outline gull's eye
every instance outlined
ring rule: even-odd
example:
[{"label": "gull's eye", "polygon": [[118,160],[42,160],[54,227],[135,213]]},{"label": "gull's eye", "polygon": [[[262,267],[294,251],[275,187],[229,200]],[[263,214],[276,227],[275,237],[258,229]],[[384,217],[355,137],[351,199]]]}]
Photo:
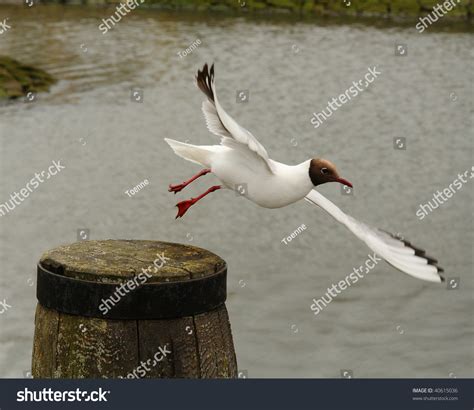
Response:
[{"label": "gull's eye", "polygon": [[324,167],[325,168],[321,168],[321,172],[323,175],[327,175],[331,173],[330,172],[328,168]]}]

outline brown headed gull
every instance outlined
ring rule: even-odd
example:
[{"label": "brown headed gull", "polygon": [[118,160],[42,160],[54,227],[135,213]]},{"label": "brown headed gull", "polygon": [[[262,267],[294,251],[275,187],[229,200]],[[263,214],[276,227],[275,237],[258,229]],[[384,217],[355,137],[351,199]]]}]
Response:
[{"label": "brown headed gull", "polygon": [[198,146],[164,138],[178,156],[206,168],[187,181],[177,185],[170,185],[169,191],[176,193],[198,178],[208,173],[213,173],[223,184],[210,187],[207,191],[197,197],[177,203],[178,213],[176,218],[182,217],[191,206],[210,193],[222,188],[236,190],[246,183],[246,197],[260,206],[268,208],[277,208],[286,206],[304,198],[309,202],[323,209],[339,222],[343,224],[357,237],[366,243],[368,247],[394,267],[416,278],[433,282],[440,282],[444,279],[438,274],[444,270],[436,265],[437,261],[425,255],[424,251],[413,246],[408,242],[393,235],[366,225],[341,211],[337,206],[312,188],[328,182],[337,182],[352,187],[351,183],[340,177],[334,165],[325,159],[310,159],[297,165],[287,165],[270,159],[265,149],[249,131],[239,125],[222,107],[218,101],[214,80],[214,65],[209,69],[206,63],[201,71],[197,71],[196,84],[207,97],[201,106],[209,131],[221,137],[220,145]]}]

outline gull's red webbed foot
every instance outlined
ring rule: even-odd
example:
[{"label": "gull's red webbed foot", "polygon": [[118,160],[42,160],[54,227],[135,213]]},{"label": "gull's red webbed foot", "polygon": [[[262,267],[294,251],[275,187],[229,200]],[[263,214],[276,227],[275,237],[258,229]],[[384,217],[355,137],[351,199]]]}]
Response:
[{"label": "gull's red webbed foot", "polygon": [[195,198],[191,198],[191,199],[179,202],[176,206],[178,207],[178,212],[175,219],[180,218],[186,213],[189,208],[200,200],[208,194],[217,190],[221,188],[221,186],[217,185],[209,188],[207,191]]},{"label": "gull's red webbed foot", "polygon": [[192,205],[196,203],[193,198],[188,200],[183,201],[179,202],[176,206],[178,207],[178,212],[175,218],[175,219],[180,218],[181,218]]},{"label": "gull's red webbed foot", "polygon": [[183,183],[182,184],[172,185],[170,183],[168,191],[170,192],[174,192],[175,194],[185,188],[187,184]]},{"label": "gull's red webbed foot", "polygon": [[192,182],[198,178],[211,172],[211,169],[203,169],[197,174],[188,180],[180,184],[174,185],[169,184],[169,189],[167,191],[176,193],[179,192]]}]

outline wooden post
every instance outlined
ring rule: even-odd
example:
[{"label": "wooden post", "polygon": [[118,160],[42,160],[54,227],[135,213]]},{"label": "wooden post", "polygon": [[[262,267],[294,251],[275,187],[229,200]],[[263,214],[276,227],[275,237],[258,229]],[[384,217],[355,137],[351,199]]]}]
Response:
[{"label": "wooden post", "polygon": [[155,241],[104,240],[79,242],[50,250],[42,256],[38,265],[37,296],[39,301],[36,312],[32,367],[33,378],[237,378],[237,366],[229,320],[224,302],[226,298],[226,263],[218,256],[206,250],[191,246]]}]

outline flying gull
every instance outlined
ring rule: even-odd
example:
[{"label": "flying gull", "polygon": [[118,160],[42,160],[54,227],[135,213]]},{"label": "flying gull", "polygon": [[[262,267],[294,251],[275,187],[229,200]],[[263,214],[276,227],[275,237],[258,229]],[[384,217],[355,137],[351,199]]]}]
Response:
[{"label": "flying gull", "polygon": [[220,145],[198,146],[164,138],[178,156],[204,167],[199,173],[181,184],[169,186],[169,191],[177,193],[198,178],[209,173],[213,174],[221,181],[222,185],[214,185],[199,196],[177,203],[178,211],[176,218],[182,217],[190,207],[210,193],[223,188],[237,190],[246,183],[245,197],[264,208],[278,208],[286,206],[303,199],[323,209],[336,220],[344,225],[358,238],[366,243],[368,247],[395,268],[416,278],[432,282],[441,282],[445,279],[439,274],[443,269],[437,266],[437,260],[425,255],[424,251],[408,242],[382,230],[370,227],[345,213],[333,203],[313,188],[319,185],[330,182],[337,182],[352,188],[352,184],[340,176],[334,164],[327,160],[318,158],[309,159],[297,165],[289,165],[270,159],[265,148],[249,131],[238,124],[222,107],[217,98],[214,76],[214,64],[209,69],[206,63],[202,70],[198,70],[195,83],[208,98],[201,104],[208,130],[221,138]]}]

